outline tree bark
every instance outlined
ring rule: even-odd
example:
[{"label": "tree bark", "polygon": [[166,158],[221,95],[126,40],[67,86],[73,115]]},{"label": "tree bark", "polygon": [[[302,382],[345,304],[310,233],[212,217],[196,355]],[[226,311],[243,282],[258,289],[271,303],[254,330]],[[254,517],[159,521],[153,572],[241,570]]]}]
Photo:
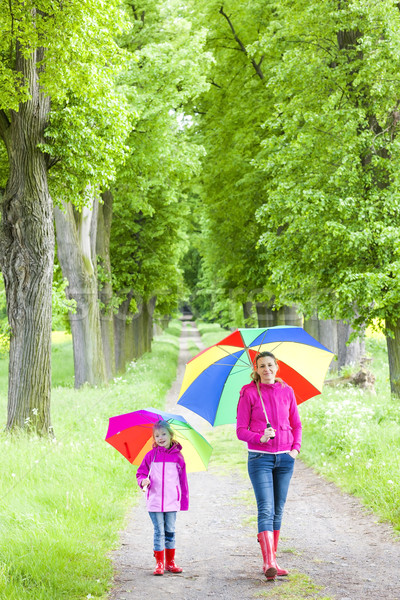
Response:
[{"label": "tree bark", "polygon": [[258,327],[271,327],[277,325],[277,312],[272,310],[271,306],[273,305],[273,298],[268,302],[257,302],[256,305],[257,317],[258,323]]},{"label": "tree bark", "polygon": [[349,344],[347,343],[353,330],[350,324],[344,321],[340,320],[337,323],[338,356],[337,365],[340,370],[343,366],[350,365],[354,365],[360,362],[361,357],[365,354],[365,345],[364,336],[359,336]]},{"label": "tree bark", "polygon": [[37,146],[44,141],[44,133],[50,108],[50,100],[42,92],[39,85],[39,63],[44,57],[44,48],[37,49],[26,59],[16,45],[16,70],[29,87],[30,99],[20,105],[18,111],[10,110],[9,117],[1,110],[0,133],[8,151],[9,163],[9,176],[2,202],[1,237],[1,267],[5,284],[8,318],[11,330],[9,373],[7,428],[28,427],[41,434],[47,434],[51,431],[50,408],[51,386],[51,337],[52,311],[51,307],[54,254],[54,238],[52,202],[48,188],[46,158]]},{"label": "tree bark", "polygon": [[97,255],[100,259],[102,268],[106,279],[99,284],[99,299],[102,305],[100,312],[100,320],[103,349],[105,360],[107,378],[110,379],[114,376],[116,367],[115,362],[114,319],[113,321],[112,303],[113,295],[111,279],[110,242],[110,237],[112,218],[113,197],[111,192],[108,190],[102,194],[103,203],[99,205],[98,212],[98,220],[96,240],[96,251]]},{"label": "tree bark", "polygon": [[120,305],[118,311],[114,316],[115,348],[115,367],[117,372],[122,372],[125,367],[125,341],[127,329],[127,322],[130,302],[131,302],[133,295],[133,290],[130,290],[125,300]]},{"label": "tree bark", "polygon": [[75,300],[77,304],[76,313],[69,315],[73,340],[74,365],[75,373],[75,387],[79,388],[86,382],[93,385],[101,384],[107,381],[101,334],[96,264],[95,259],[95,244],[97,224],[97,201],[94,200],[91,207],[84,207],[81,212],[76,211],[70,203],[63,203],[63,211],[56,206],[55,210],[58,256],[64,277],[69,281],[66,291],[68,297]]},{"label": "tree bark", "polygon": [[394,337],[386,336],[388,354],[389,370],[391,393],[396,396],[400,397],[400,320],[394,320],[386,319],[386,328],[393,332]]},{"label": "tree bark", "polygon": [[251,319],[254,319],[253,308],[253,302],[250,301],[242,303],[243,310],[243,314],[245,325],[246,328],[251,326],[249,324]]}]

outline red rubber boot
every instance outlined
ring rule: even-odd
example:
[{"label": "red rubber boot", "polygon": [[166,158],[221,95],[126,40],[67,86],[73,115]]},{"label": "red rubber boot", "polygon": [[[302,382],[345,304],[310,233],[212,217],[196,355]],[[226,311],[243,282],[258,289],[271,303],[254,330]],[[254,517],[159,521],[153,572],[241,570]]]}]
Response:
[{"label": "red rubber boot", "polygon": [[[274,530],[274,542],[275,556],[277,550],[280,532],[279,530]],[[287,570],[283,569],[280,568],[278,564],[276,564],[277,570],[277,575],[280,576],[286,576],[289,574]]]},{"label": "red rubber boot", "polygon": [[175,560],[175,549],[165,549],[165,554],[166,562],[165,569],[170,572],[175,573],[180,573],[184,570],[182,568],[176,565]]},{"label": "red rubber boot", "polygon": [[164,573],[164,566],[165,562],[164,555],[164,550],[160,551],[154,551],[154,558],[155,556],[157,562],[156,567],[153,573],[153,575],[163,575]]},{"label": "red rubber boot", "polygon": [[263,570],[267,580],[274,580],[277,574],[277,569],[275,556],[274,541],[273,531],[263,531],[258,534],[257,538],[260,544],[264,563],[263,566]]}]

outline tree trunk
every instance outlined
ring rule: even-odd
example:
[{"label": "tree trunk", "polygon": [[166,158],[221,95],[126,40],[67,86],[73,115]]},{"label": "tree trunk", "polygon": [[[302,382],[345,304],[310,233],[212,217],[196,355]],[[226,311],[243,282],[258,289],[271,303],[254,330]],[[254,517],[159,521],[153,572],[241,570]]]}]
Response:
[{"label": "tree trunk", "polygon": [[277,312],[272,310],[273,298],[270,302],[257,302],[256,305],[257,317],[258,323],[258,327],[269,327],[277,325]]},{"label": "tree trunk", "polygon": [[115,375],[115,354],[114,327],[112,307],[113,292],[112,288],[111,277],[110,246],[110,233],[111,229],[113,197],[111,191],[107,191],[102,194],[103,203],[99,205],[98,212],[98,220],[96,240],[96,253],[99,258],[104,277],[99,284],[99,299],[102,305],[100,311],[100,320],[103,349],[105,360],[107,378],[110,379]]},{"label": "tree trunk", "polygon": [[58,255],[63,274],[69,284],[66,290],[67,296],[77,302],[76,314],[69,313],[73,342],[75,377],[75,387],[79,389],[85,382],[95,385],[107,382],[105,363],[102,344],[98,298],[97,274],[95,264],[95,244],[97,224],[97,201],[93,201],[92,207],[84,207],[81,212],[76,211],[71,204],[63,204],[63,211],[57,207],[55,209]]},{"label": "tree trunk", "polygon": [[127,328],[127,322],[130,302],[131,302],[133,295],[132,289],[128,294],[126,299],[120,304],[118,311],[114,316],[115,354],[115,367],[117,372],[123,371],[125,367],[125,340]]},{"label": "tree trunk", "polygon": [[255,317],[253,307],[253,302],[249,301],[242,304],[243,310],[243,314],[245,325],[246,328],[254,326],[251,323],[254,321]]},{"label": "tree trunk", "polygon": [[359,363],[361,358],[365,353],[365,342],[363,336],[359,336],[349,344],[347,343],[353,330],[350,324],[344,321],[340,320],[337,323],[338,357],[337,364],[339,371],[343,366],[352,365]]},{"label": "tree trunk", "polygon": [[51,331],[52,319],[51,308],[54,253],[54,237],[52,201],[48,190],[46,158],[37,147],[44,141],[43,134],[50,108],[50,100],[41,93],[38,77],[39,73],[38,62],[44,59],[44,49],[37,49],[28,58],[24,58],[17,43],[16,54],[16,71],[22,75],[22,79],[29,87],[30,99],[19,106],[19,111],[10,111],[8,116],[0,110],[0,133],[7,148],[9,160],[9,177],[2,202],[1,237],[1,267],[5,284],[8,318],[11,329],[9,372],[7,428],[29,427],[41,434],[47,434],[51,430],[50,411],[51,383]]},{"label": "tree trunk", "polygon": [[394,337],[386,336],[386,338],[388,353],[389,371],[391,392],[393,395],[400,396],[400,320],[394,320],[386,319],[385,327],[393,332]]}]

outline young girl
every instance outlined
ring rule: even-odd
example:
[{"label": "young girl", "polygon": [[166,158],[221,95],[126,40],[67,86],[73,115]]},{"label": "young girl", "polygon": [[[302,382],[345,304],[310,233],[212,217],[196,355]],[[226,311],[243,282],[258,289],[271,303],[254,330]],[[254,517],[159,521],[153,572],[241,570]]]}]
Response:
[{"label": "young girl", "polygon": [[156,568],[152,574],[157,575],[164,575],[164,569],[173,573],[181,573],[182,569],[175,564],[175,528],[176,514],[178,510],[188,511],[188,504],[189,500],[185,461],[181,453],[182,446],[173,439],[173,431],[169,423],[161,420],[153,426],[153,449],[147,453],[137,471],[136,475],[139,486],[146,491],[146,503],[154,528],[154,555],[156,559]]}]

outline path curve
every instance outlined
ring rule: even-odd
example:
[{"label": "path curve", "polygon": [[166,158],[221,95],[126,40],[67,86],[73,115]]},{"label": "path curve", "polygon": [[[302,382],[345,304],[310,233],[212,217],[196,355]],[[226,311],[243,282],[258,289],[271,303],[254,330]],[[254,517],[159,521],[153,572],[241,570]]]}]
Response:
[{"label": "path curve", "polygon": [[[232,600],[253,599],[258,592],[285,584],[286,577],[268,584],[261,571],[261,558],[256,536],[256,525],[245,526],[246,519],[256,514],[254,505],[243,504],[240,498],[251,492],[251,485],[246,477],[227,475],[212,466],[207,473],[189,473],[190,511],[177,514],[177,562],[185,569],[181,575],[166,574],[162,577],[153,577],[154,560],[152,553],[152,526],[142,497],[130,515],[127,527],[121,534],[121,548],[113,554],[115,573],[115,584],[108,600],[161,600],[173,598],[180,600],[200,600],[204,598],[228,598]],[[400,543],[392,540],[391,527],[375,523],[376,518],[365,510],[356,499],[340,492],[335,486],[316,474],[298,459],[286,506],[278,556],[281,566],[310,575],[315,583],[323,587],[323,593],[336,600],[400,600]],[[191,357],[187,349],[187,340],[192,340],[202,349],[200,336],[193,322],[183,321],[177,377],[167,396],[165,409],[185,415],[192,425],[206,435],[211,427],[206,421],[176,403],[186,363]]]}]

